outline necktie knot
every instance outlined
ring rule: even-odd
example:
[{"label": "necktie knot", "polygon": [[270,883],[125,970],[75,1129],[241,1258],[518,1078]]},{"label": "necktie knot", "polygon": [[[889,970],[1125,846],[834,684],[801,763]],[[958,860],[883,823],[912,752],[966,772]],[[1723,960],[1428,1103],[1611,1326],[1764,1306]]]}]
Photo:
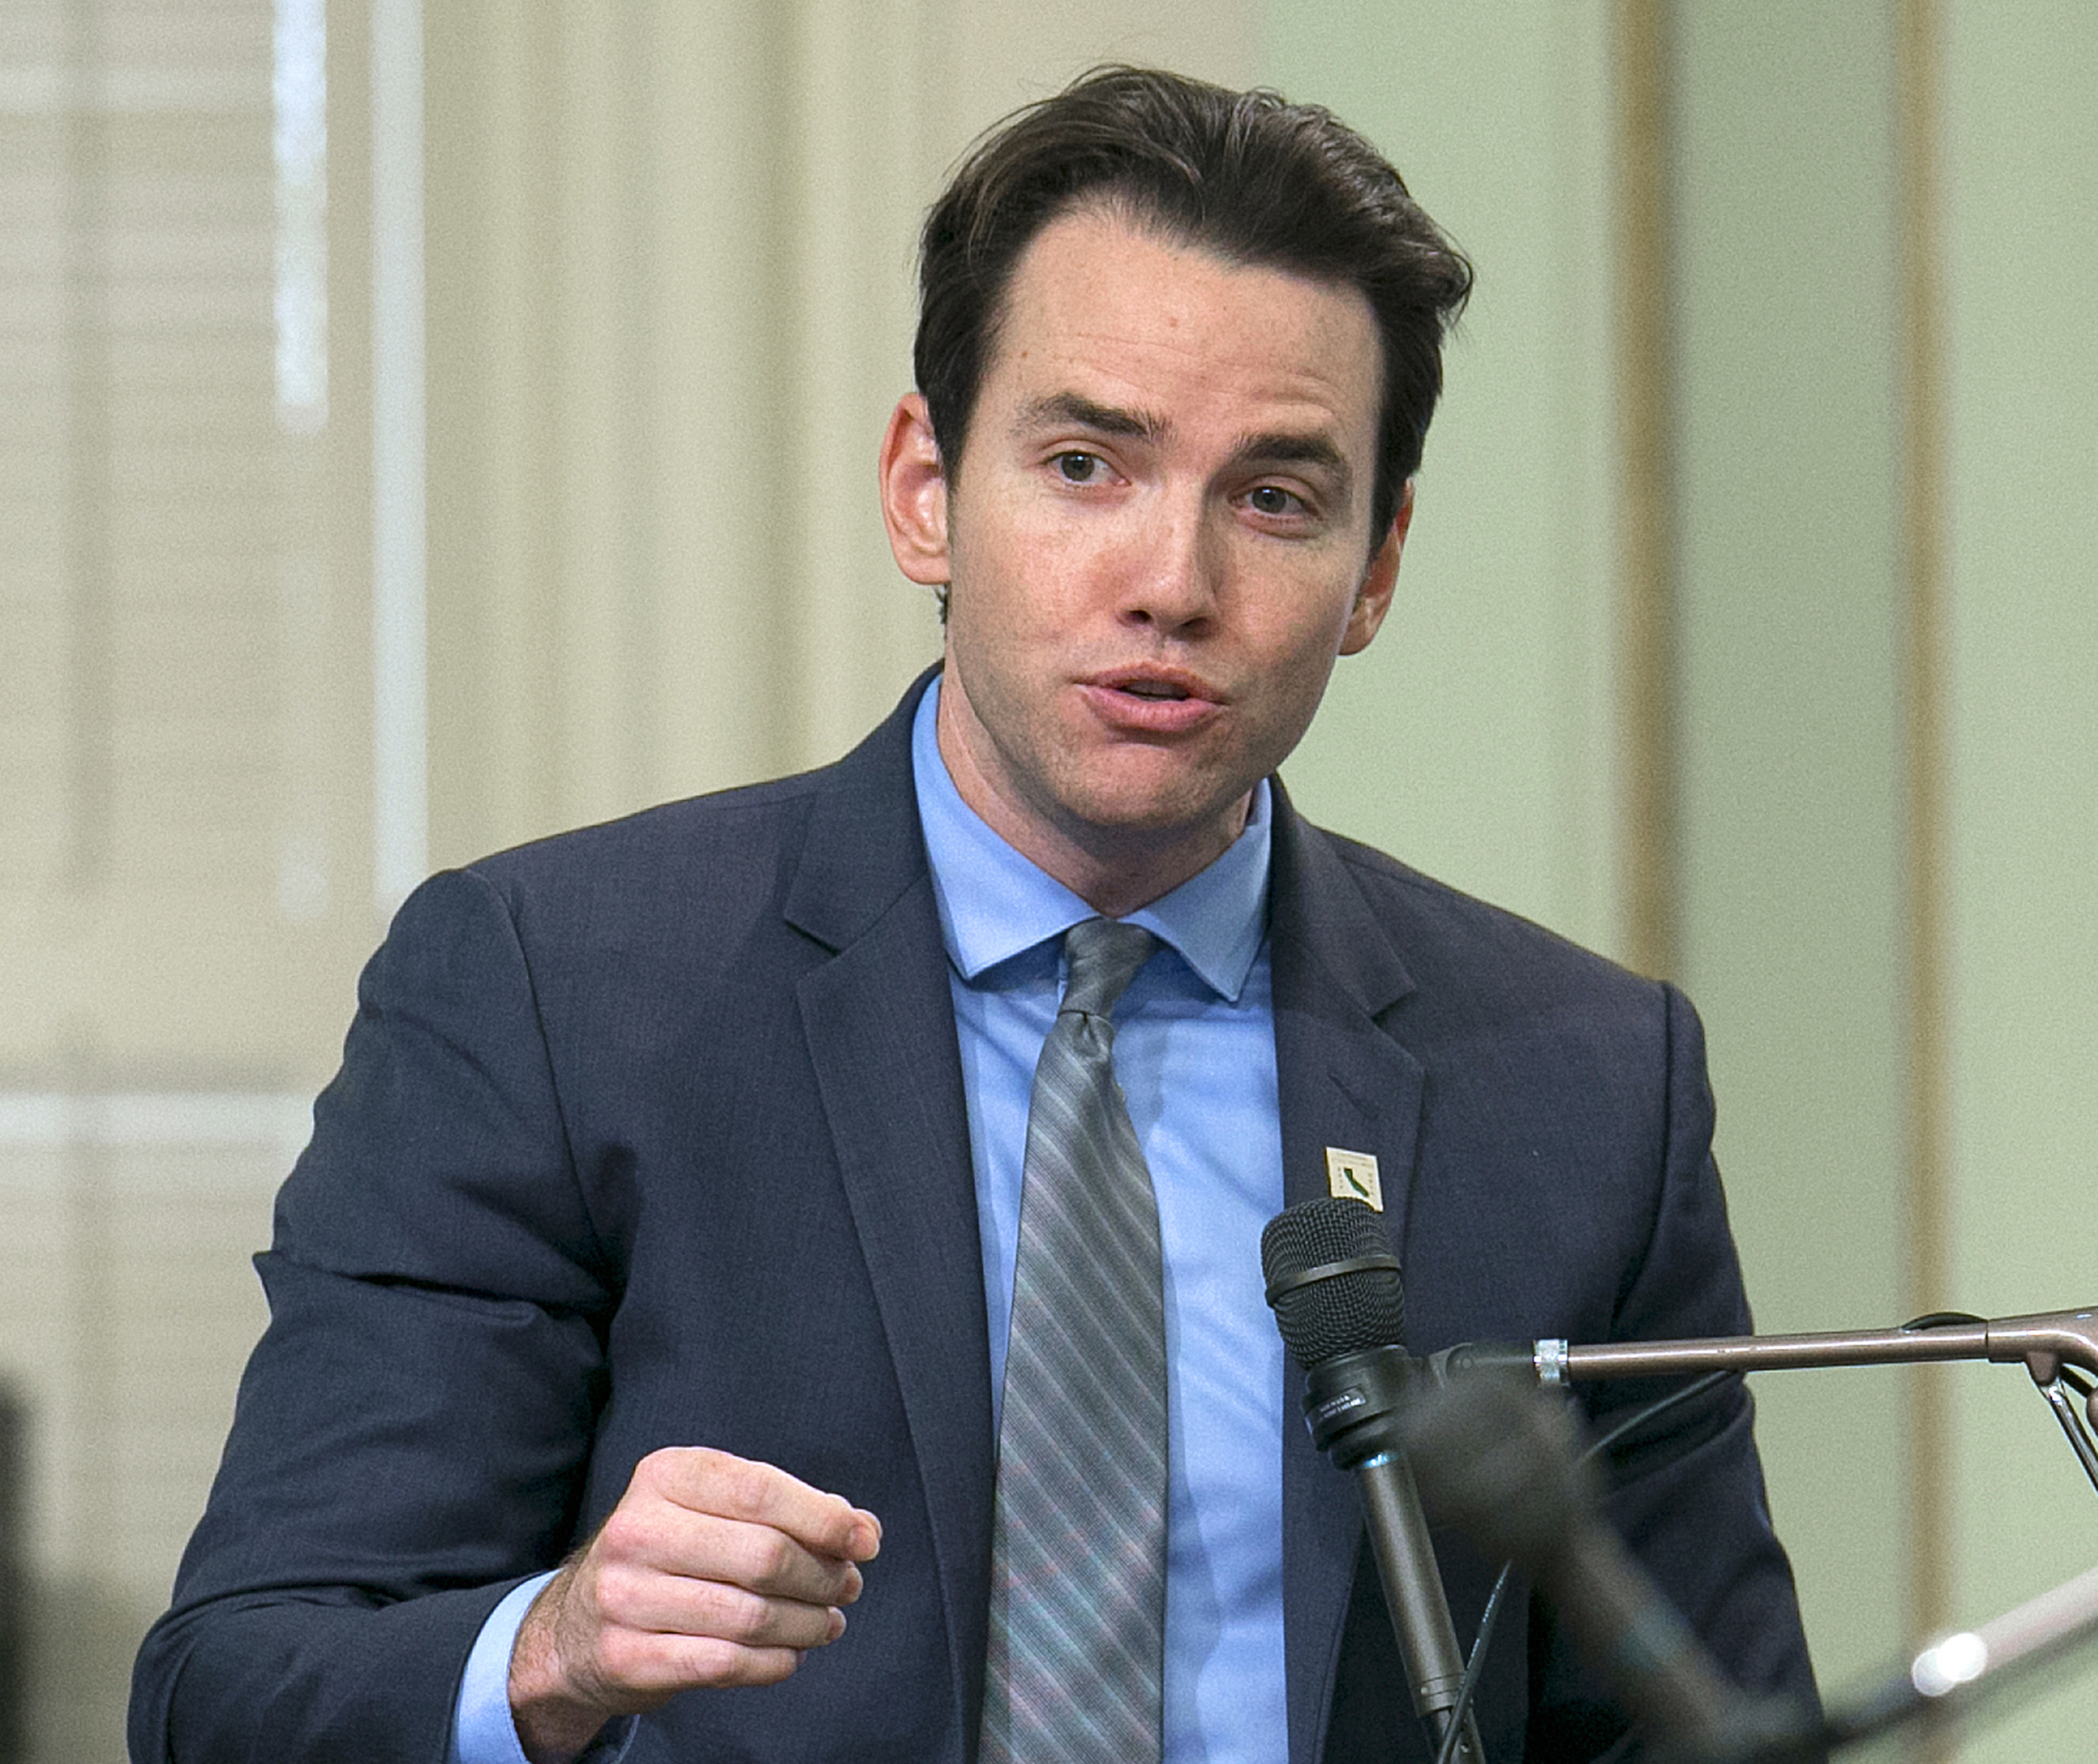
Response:
[{"label": "necktie knot", "polygon": [[1159,941],[1152,933],[1133,924],[1096,916],[1070,927],[1064,939],[1069,976],[1058,1014],[1077,1011],[1096,1017],[1108,1017],[1133,977],[1157,948]]}]

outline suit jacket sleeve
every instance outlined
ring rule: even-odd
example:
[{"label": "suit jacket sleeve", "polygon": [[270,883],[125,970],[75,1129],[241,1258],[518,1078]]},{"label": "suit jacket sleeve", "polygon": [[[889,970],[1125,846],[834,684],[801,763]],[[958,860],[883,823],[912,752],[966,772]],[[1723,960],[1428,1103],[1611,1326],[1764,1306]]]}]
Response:
[{"label": "suit jacket sleeve", "polygon": [[147,1639],[134,1682],[131,1744],[134,1760],[443,1758],[458,1680],[478,1627],[511,1585],[560,1559],[576,1523],[580,1477],[602,1383],[601,1327],[612,1294],[597,1225],[556,1107],[528,970],[510,919],[486,882],[460,872],[437,878],[410,900],[364,974],[341,1073],[316,1103],[314,1137],[279,1197],[272,1250],[257,1259],[273,1317],[241,1385],[231,1435],[207,1512],[184,1560],[171,1609]]},{"label": "suit jacket sleeve", "polygon": [[483,1621],[508,1588],[556,1563],[614,1507],[641,1457],[663,1446],[704,1445],[780,1467],[881,1515],[884,1557],[846,1633],[780,1685],[687,1692],[639,1720],[630,1758],[888,1756],[961,1764],[981,1690],[991,1474],[988,1354],[961,1077],[937,917],[909,784],[909,702],[848,760],[812,774],[666,806],[493,858],[419,889],[365,972],[340,1073],[316,1104],[314,1138],[281,1194],[272,1250],[260,1260],[273,1319],[246,1374],[223,1466],[165,1616],[147,1638],[134,1678],[131,1733],[135,1761],[442,1761],[460,1674]]},{"label": "suit jacket sleeve", "polygon": [[[1789,1565],[1774,1535],[1752,1433],[1753,1400],[1737,1379],[1689,1406],[1633,1430],[1609,1453],[1609,1518],[1737,1684],[1811,1705],[1816,1691],[1799,1622]],[[1713,1109],[1701,1026],[1692,1007],[1673,987],[1661,987],[1667,1081],[1659,1186],[1644,1249],[1627,1268],[1612,1317],[1609,1340],[1653,1339],[1746,1334],[1753,1327],[1712,1150]],[[1568,1652],[1548,1608],[1540,1604],[1531,1621],[1536,1710],[1529,1753],[1538,1759],[1593,1756],[1622,1722],[1600,1696],[1587,1668]],[[1645,1405],[1679,1389],[1680,1380],[1626,1381],[1583,1388],[1582,1399],[1598,1433],[1614,1428]]]}]

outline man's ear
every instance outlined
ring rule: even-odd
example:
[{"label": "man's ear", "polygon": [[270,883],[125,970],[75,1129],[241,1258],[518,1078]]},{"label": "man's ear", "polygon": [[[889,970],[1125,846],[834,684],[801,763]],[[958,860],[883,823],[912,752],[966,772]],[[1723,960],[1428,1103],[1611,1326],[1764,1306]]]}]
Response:
[{"label": "man's ear", "polygon": [[1402,554],[1414,508],[1415,485],[1410,480],[1405,486],[1391,527],[1369,562],[1344,633],[1339,652],[1343,656],[1356,654],[1367,647],[1376,634],[1391,605]]},{"label": "man's ear", "polygon": [[882,441],[879,464],[883,514],[891,548],[898,567],[909,580],[922,585],[945,585],[950,581],[946,477],[924,397],[913,392],[900,400],[891,415]]}]

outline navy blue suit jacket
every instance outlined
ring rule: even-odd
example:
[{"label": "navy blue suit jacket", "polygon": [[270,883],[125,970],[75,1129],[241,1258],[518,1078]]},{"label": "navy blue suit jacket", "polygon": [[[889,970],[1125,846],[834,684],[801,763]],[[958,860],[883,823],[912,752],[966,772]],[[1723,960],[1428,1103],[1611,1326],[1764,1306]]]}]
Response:
[{"label": "navy blue suit jacket", "polygon": [[[364,974],[341,1071],[316,1104],[314,1138],[283,1191],[262,1271],[273,1319],[244,1378],[226,1458],[165,1616],[146,1640],[134,1689],[134,1760],[441,1761],[460,1670],[481,1623],[507,1587],[557,1561],[612,1508],[639,1457],[661,1445],[703,1443],[780,1465],[880,1515],[885,1542],[845,1635],[779,1687],[684,1695],[642,1722],[632,1758],[962,1761],[972,1755],[981,1681],[994,1451],[979,1244],[948,973],[910,783],[909,726],[906,704],[839,765],[545,841],[432,880],[407,904]],[[1377,1155],[1417,1353],[1463,1339],[1602,1338],[1738,1332],[1748,1319],[1709,1144],[1711,1117],[1698,1025],[1680,997],[1300,820],[1278,794],[1271,919],[1284,1167],[1293,1202],[1323,1192],[1325,1146]],[[1654,1572],[1743,1680],[1802,1690],[1810,1684],[1785,1561],[1769,1533],[1744,1394],[1733,1389],[1621,1459],[1613,1511]],[[1284,1451],[1290,1764],[1423,1758],[1349,1483],[1291,1427]],[[1538,1613],[1516,1598],[1497,1636],[1481,1712],[1490,1757],[1590,1757],[1617,1731]],[[1490,1584],[1486,1566],[1446,1542],[1446,1579],[1466,1635]]]}]

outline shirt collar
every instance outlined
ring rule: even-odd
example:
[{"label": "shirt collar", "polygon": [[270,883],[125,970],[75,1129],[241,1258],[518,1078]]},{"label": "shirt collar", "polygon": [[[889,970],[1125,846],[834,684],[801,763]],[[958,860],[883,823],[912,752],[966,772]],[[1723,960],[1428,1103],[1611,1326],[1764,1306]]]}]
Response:
[{"label": "shirt collar", "polygon": [[[961,797],[937,749],[937,717],[941,680],[937,675],[920,701],[914,720],[912,754],[915,794],[948,956],[963,978],[972,982],[986,970],[1096,915],[1086,902],[1005,842]],[[1265,779],[1255,785],[1245,828],[1227,851],[1196,875],[1128,918],[1171,946],[1208,986],[1228,1001],[1236,1001],[1264,937],[1272,832],[1271,792]]]}]

